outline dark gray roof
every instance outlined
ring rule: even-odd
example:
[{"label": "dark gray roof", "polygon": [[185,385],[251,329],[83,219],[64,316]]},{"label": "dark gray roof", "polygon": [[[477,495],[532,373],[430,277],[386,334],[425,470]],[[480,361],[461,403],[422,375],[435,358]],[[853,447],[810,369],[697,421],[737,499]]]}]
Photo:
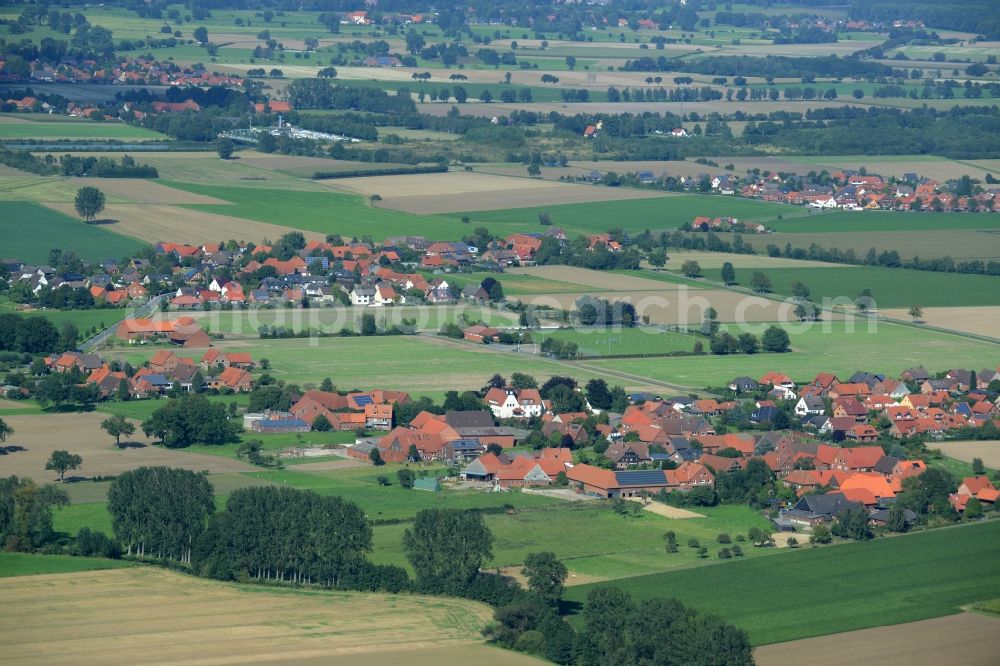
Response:
[{"label": "dark gray roof", "polygon": [[817,495],[805,495],[794,505],[793,510],[803,513],[827,517],[832,517],[846,509],[863,508],[860,503],[847,500],[843,493],[832,493]]},{"label": "dark gray roof", "polygon": [[891,456],[882,456],[877,462],[874,467],[874,471],[884,474],[891,474],[892,471],[899,459]]},{"label": "dark gray roof", "polygon": [[494,423],[493,418],[490,412],[483,410],[479,411],[450,411],[445,413],[445,420],[447,424],[453,428],[494,428]]},{"label": "dark gray roof", "polygon": [[663,471],[621,471],[615,472],[616,481],[619,486],[648,486],[665,484],[665,476]]}]

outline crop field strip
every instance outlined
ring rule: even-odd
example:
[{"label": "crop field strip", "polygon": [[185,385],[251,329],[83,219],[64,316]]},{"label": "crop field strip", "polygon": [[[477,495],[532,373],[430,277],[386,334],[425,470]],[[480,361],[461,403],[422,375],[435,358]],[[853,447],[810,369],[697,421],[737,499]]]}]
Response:
[{"label": "crop field strip", "polygon": [[[862,543],[850,543],[771,558],[760,558],[622,580],[614,584],[638,598],[648,598],[666,593],[697,609],[718,615],[747,631],[753,644],[760,645],[875,626],[915,621],[957,613],[964,604],[1000,595],[1000,560],[993,556],[1000,533],[1000,521],[947,528]],[[593,585],[569,588],[565,598],[572,602],[582,602]],[[825,578],[818,575],[825,570],[832,574]]]},{"label": "crop field strip", "polygon": [[22,612],[0,616],[0,626],[8,638],[4,658],[20,664],[128,663],[169,660],[180,664],[201,660],[237,660],[243,663],[269,662],[274,660],[335,663],[403,661],[420,665],[485,660],[498,656],[511,665],[538,663],[532,658],[498,652],[484,645],[478,633],[489,617],[488,606],[458,599],[354,593],[299,593],[216,583],[153,568],[135,568],[123,570],[0,579],[0,594]]}]

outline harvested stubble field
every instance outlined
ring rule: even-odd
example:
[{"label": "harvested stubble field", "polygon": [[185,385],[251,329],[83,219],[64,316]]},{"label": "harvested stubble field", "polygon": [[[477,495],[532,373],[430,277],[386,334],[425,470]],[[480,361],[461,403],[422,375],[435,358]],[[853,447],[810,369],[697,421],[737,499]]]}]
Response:
[{"label": "harvested stubble field", "polygon": [[[921,318],[926,324],[937,327],[991,337],[1000,339],[1000,306],[985,306],[983,307],[932,307],[924,308]],[[901,320],[909,320],[910,316],[905,308],[880,310],[879,314]]]},{"label": "harvested stubble field", "polygon": [[945,455],[962,461],[969,462],[978,457],[983,460],[985,466],[996,469],[1000,469],[1000,440],[992,440],[974,441],[954,441],[935,443],[931,447],[940,449]]},{"label": "harvested stubble field", "polygon": [[135,203],[152,204],[225,204],[223,200],[212,197],[184,191],[169,187],[153,180],[139,179],[95,178],[67,178],[70,188],[76,189],[81,187],[90,186],[98,188],[108,196],[116,197],[124,201]]},{"label": "harvested stubble field", "polygon": [[696,261],[702,269],[720,269],[726,262],[745,268],[761,269],[772,268],[853,268],[848,264],[838,264],[819,261],[789,259],[782,257],[771,257],[759,254],[751,255],[735,255],[730,253],[698,251],[671,250],[668,254],[667,269],[679,269],[684,262],[690,260]]},{"label": "harvested stubble field", "polygon": [[663,197],[661,193],[625,188],[610,188],[553,182],[539,179],[521,178],[462,172],[449,173],[380,176],[318,181],[338,189],[368,196],[376,194],[382,197],[378,207],[424,215],[465,211],[489,211],[508,206],[514,201],[523,206],[548,206],[587,201],[611,201]]},{"label": "harvested stubble field", "polygon": [[143,466],[165,465],[198,471],[207,470],[213,473],[253,471],[254,467],[238,460],[165,449],[151,444],[138,427],[134,436],[127,438],[137,445],[121,449],[114,447],[114,440],[99,426],[107,415],[94,412],[88,413],[48,414],[4,416],[4,420],[16,431],[5,444],[26,449],[3,456],[4,473],[32,478],[41,483],[50,483],[58,479],[58,475],[44,469],[51,452],[58,449],[68,450],[84,458],[80,469],[67,473],[67,479],[114,475]]},{"label": "harvested stubble field", "polygon": [[538,661],[515,653],[504,652],[485,646],[477,633],[490,617],[490,609],[484,605],[457,599],[337,592],[300,593],[218,583],[146,567],[107,571],[0,579],[0,597],[7,612],[0,613],[0,626],[6,638],[3,660],[18,664],[251,663],[369,663],[456,664],[473,662],[532,664]]},{"label": "harvested stubble field", "polygon": [[995,666],[1000,647],[1000,617],[966,612],[950,616],[890,626],[873,628],[769,645],[757,648],[754,655],[759,666],[796,666],[806,661],[813,666],[837,666],[847,663],[876,663],[888,666],[938,666],[942,664],[961,664],[965,666]]},{"label": "harvested stubble field", "polygon": [[[919,176],[942,181],[959,178],[965,174],[978,179],[984,179],[987,173],[1000,174],[1000,160],[958,160],[928,155],[880,157],[858,155],[860,156],[815,156],[801,157],[795,156],[783,158],[783,163],[797,164],[798,168],[790,169],[803,174],[811,170],[819,171],[825,169],[832,172],[841,169],[858,169],[863,166],[869,174],[878,174],[887,178],[891,176],[901,177],[905,173],[915,173]],[[778,158],[763,158],[758,166],[762,169],[769,168],[773,171],[788,169],[772,167],[769,160]],[[727,158],[712,158],[722,164],[731,163],[721,161]],[[758,158],[736,158],[753,160]]]},{"label": "harvested stubble field", "polygon": [[[218,242],[223,239],[237,239],[261,242],[265,239],[276,239],[291,230],[285,227],[228,215],[164,204],[108,204],[102,212],[101,217],[110,221],[101,224],[100,228],[151,243],[166,241],[190,243]],[[75,213],[73,203],[51,203],[45,205],[67,215]],[[302,231],[307,240],[322,240],[326,235],[317,232]],[[220,211],[228,210],[229,206],[217,206]]]}]

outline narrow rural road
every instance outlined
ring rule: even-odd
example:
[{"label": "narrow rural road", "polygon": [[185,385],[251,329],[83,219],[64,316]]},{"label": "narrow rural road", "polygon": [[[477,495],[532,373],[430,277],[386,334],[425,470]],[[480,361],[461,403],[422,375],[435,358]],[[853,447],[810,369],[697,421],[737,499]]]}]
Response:
[{"label": "narrow rural road", "polygon": [[[100,332],[94,336],[80,344],[78,347],[82,352],[89,352],[99,348],[104,341],[109,337],[114,334],[117,329],[119,322],[118,322]],[[129,318],[138,318],[147,317],[159,310],[161,301],[172,294],[167,293],[151,297],[145,304],[126,316]]]}]

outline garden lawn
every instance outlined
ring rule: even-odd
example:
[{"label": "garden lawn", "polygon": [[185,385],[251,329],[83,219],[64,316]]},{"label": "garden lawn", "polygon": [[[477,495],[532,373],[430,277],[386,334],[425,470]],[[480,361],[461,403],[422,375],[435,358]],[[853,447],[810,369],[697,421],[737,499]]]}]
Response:
[{"label": "garden lawn", "polygon": [[[518,510],[512,513],[486,515],[484,519],[496,537],[490,568],[520,565],[528,553],[546,550],[554,552],[566,565],[572,575],[612,579],[709,563],[722,546],[716,541],[719,534],[745,534],[752,526],[765,527],[766,520],[746,506],[699,507],[695,510],[705,518],[677,520],[642,511],[638,517],[621,515],[612,511],[608,503],[564,503],[539,510]],[[408,566],[402,548],[402,535],[408,525],[375,526],[373,561]],[[673,554],[666,554],[664,534],[668,529],[676,532],[680,552]],[[692,538],[709,549],[710,559],[698,559],[696,549],[687,545]],[[753,550],[744,542],[741,546],[749,558],[771,553],[775,550]]]},{"label": "garden lawn", "polygon": [[861,212],[839,211],[826,213],[817,213],[804,217],[772,221],[767,224],[779,232],[792,233],[842,232],[847,233],[885,231],[894,231],[903,232],[966,229],[1000,229],[1000,216],[988,214],[950,213],[916,213],[881,211],[865,211]]},{"label": "garden lawn", "polygon": [[131,567],[134,563],[127,561],[85,557],[77,557],[66,555],[48,555],[8,552],[0,552],[0,577],[6,577],[65,573]]},{"label": "garden lawn", "polygon": [[[739,255],[732,258],[739,284],[744,287],[750,287],[752,273],[759,271],[771,279],[774,294],[791,295],[793,282],[803,282],[810,290],[812,300],[822,305],[822,298],[839,299],[849,306],[863,289],[870,289],[876,305],[881,308],[898,308],[918,304],[924,307],[943,307],[1000,305],[1000,277],[994,276],[937,272],[867,266],[822,268],[818,267],[741,269]],[[721,281],[721,269],[704,269],[703,273],[709,279]]]},{"label": "garden lawn", "polygon": [[338,234],[347,237],[368,235],[379,241],[390,235],[417,235],[444,240],[458,240],[469,230],[459,221],[436,216],[420,216],[368,206],[362,196],[333,192],[316,192],[219,186],[172,182],[169,186],[233,202],[229,205],[203,204],[186,204],[185,207],[206,212],[261,221],[301,230],[329,234]]},{"label": "garden lawn", "polygon": [[[942,529],[862,543],[853,543],[817,549],[808,548],[779,557],[756,558],[687,570],[632,578],[614,584],[636,598],[673,597],[701,611],[715,614],[747,631],[752,644],[761,645],[878,626],[908,622],[958,613],[962,605],[1000,596],[1000,558],[995,557],[1000,534],[1000,520]],[[568,601],[582,604],[594,584],[568,588],[564,597]]]},{"label": "garden lawn", "polygon": [[780,214],[789,215],[805,214],[804,209],[733,197],[698,195],[686,195],[656,198],[544,206],[450,214],[457,219],[469,215],[474,226],[487,226],[494,234],[507,233],[506,225],[533,224],[537,232],[542,230],[538,225],[538,214],[549,213],[552,225],[574,233],[585,234],[605,233],[612,228],[621,228],[631,232],[674,228],[691,221],[697,216],[730,216],[745,220],[770,220]]},{"label": "garden lawn", "polygon": [[[604,369],[621,371],[696,388],[724,386],[735,377],[743,375],[757,378],[769,371],[782,371],[799,384],[810,382],[818,372],[832,372],[844,378],[861,369],[897,376],[907,368],[922,365],[933,373],[956,367],[992,367],[1000,365],[1000,345],[947,333],[921,329],[910,325],[878,322],[874,332],[868,332],[866,321],[854,322],[855,330],[851,333],[850,322],[826,321],[804,326],[802,331],[794,324],[784,325],[789,330],[793,351],[785,354],[679,357],[675,358],[603,360],[585,362],[587,369],[598,371]],[[729,331],[736,335],[739,331],[734,325]],[[757,325],[747,327],[759,333]]]},{"label": "garden lawn", "polygon": [[16,258],[26,263],[43,264],[47,262],[50,250],[56,248],[76,253],[80,258],[89,261],[100,261],[112,258],[118,259],[133,255],[147,245],[143,242],[110,231],[99,225],[91,225],[40,205],[28,202],[0,201],[0,236],[3,240],[3,258]]}]

